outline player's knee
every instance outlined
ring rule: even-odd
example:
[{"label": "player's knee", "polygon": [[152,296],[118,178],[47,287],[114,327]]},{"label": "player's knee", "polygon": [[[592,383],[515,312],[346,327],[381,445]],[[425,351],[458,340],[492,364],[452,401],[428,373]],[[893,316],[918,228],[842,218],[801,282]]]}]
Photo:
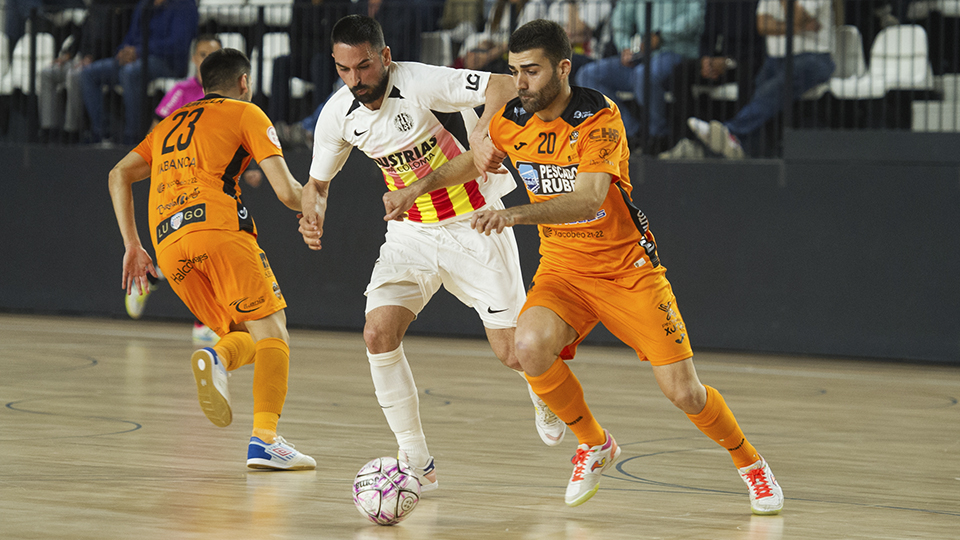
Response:
[{"label": "player's knee", "polygon": [[687,414],[697,414],[702,411],[706,403],[706,393],[702,386],[686,385],[680,385],[664,389],[665,396],[678,408]]},{"label": "player's knee", "polygon": [[373,354],[379,354],[395,350],[400,346],[402,339],[402,335],[394,328],[385,327],[384,325],[373,323],[368,320],[364,327],[363,334],[364,340],[368,351]]},{"label": "player's knee", "polygon": [[518,328],[516,334],[515,354],[521,367],[527,374],[534,375],[540,374],[551,366],[558,356],[555,352],[557,338],[548,330],[540,328]]}]

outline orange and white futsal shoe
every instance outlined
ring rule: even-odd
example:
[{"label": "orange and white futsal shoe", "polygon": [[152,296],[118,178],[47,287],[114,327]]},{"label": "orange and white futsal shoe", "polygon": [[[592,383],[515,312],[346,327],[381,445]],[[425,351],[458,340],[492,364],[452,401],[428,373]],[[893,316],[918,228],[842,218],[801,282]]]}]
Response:
[{"label": "orange and white futsal shoe", "polygon": [[597,492],[602,474],[615,463],[622,451],[608,431],[604,430],[606,438],[604,444],[592,447],[583,444],[579,445],[576,453],[571,461],[574,465],[574,470],[567,488],[565,496],[565,501],[568,506],[577,506],[587,501]]},{"label": "orange and white futsal shoe", "polygon": [[761,456],[760,460],[747,467],[738,469],[740,476],[748,486],[751,506],[753,514],[760,515],[775,515],[781,512],[784,500],[783,493],[766,461]]}]

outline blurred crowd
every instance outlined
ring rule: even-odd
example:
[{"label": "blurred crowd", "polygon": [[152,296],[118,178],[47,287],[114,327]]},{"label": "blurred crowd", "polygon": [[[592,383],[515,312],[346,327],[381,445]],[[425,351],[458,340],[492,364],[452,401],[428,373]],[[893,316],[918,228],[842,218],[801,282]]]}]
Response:
[{"label": "blurred crowd", "polygon": [[[930,4],[899,0],[658,0],[291,0],[287,3],[262,0],[142,0],[135,4],[120,0],[7,0],[2,10],[5,39],[0,50],[0,111],[0,136],[52,143],[134,144],[156,120],[203,94],[196,67],[210,51],[226,46],[244,49],[254,63],[257,98],[287,144],[310,144],[319,111],[339,82],[330,54],[329,31],[338,18],[358,12],[379,20],[395,60],[419,61],[508,74],[506,43],[512,30],[537,17],[554,20],[564,26],[574,47],[571,83],[601,91],[620,106],[632,151],[667,158],[739,157],[776,153],[775,140],[784,123],[785,112],[795,116],[799,102],[814,102],[830,93],[831,79],[866,77],[875,41],[886,29],[930,28]],[[940,19],[936,38],[927,37],[939,73],[957,71],[948,45],[958,39]],[[21,66],[24,58],[36,58],[35,80],[29,80]],[[34,56],[29,56],[32,35]]]}]

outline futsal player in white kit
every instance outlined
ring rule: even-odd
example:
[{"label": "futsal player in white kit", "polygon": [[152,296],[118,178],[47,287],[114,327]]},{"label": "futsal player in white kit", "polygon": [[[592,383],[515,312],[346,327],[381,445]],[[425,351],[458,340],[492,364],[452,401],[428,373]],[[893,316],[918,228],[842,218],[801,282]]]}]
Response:
[{"label": "futsal player in white kit", "polygon": [[[364,338],[377,398],[399,445],[399,458],[415,469],[425,492],[438,487],[434,460],[429,451],[419,418],[417,389],[401,343],[406,330],[441,285],[480,315],[493,351],[506,366],[521,371],[514,350],[514,333],[519,312],[525,300],[517,245],[512,230],[487,236],[470,229],[470,216],[475,210],[504,208],[500,199],[517,185],[508,174],[488,174],[463,184],[422,193],[402,219],[388,221],[386,236],[368,286]],[[330,183],[356,146],[378,164],[390,192],[418,181],[469,148],[469,134],[476,129],[482,141],[489,118],[516,94],[510,76],[405,62],[393,62],[379,24],[371,18],[353,14],[338,21],[332,32],[334,61],[345,85],[326,102],[317,122],[309,181],[304,188],[300,231],[310,249],[319,250]],[[528,387],[536,412],[536,428],[547,445],[560,444],[566,427]],[[485,114],[479,120],[474,108],[485,104]]]}]

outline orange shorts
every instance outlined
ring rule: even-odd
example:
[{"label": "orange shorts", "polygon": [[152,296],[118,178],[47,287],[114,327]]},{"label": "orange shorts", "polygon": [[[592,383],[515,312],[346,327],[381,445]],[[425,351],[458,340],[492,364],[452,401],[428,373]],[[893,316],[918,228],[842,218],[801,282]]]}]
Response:
[{"label": "orange shorts", "polygon": [[242,231],[203,230],[189,233],[157,253],[157,262],[173,290],[197,318],[220,336],[230,332],[231,324],[264,318],[286,307],[281,291],[267,260],[252,234]]},{"label": "orange shorts", "polygon": [[560,356],[564,359],[573,359],[578,345],[600,321],[613,335],[635,350],[640,360],[650,361],[652,365],[666,365],[692,357],[692,350],[684,323],[677,307],[676,299],[662,265],[651,269],[649,264],[623,277],[612,279],[589,277],[540,268],[535,276],[521,313],[533,306],[545,307],[553,311],[578,333],[578,338],[563,349]]}]

